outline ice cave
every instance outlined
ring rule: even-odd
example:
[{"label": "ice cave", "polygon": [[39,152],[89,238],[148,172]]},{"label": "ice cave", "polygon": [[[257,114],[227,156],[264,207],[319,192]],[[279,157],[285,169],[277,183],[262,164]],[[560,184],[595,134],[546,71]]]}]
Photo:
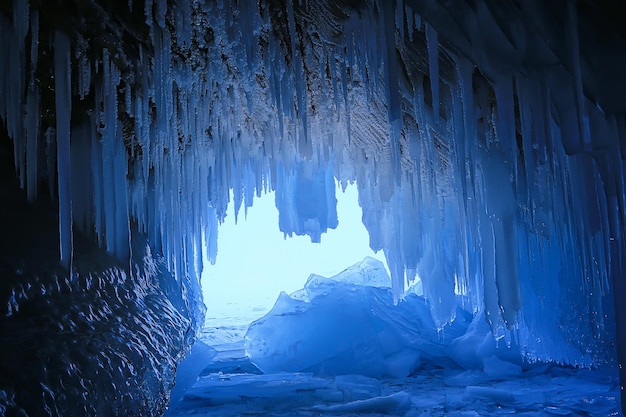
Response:
[{"label": "ice cave", "polygon": [[[0,9],[0,416],[381,416],[613,416],[626,409],[626,264],[626,40],[624,4],[607,0],[1,0]],[[241,216],[261,195],[272,191],[279,216],[271,221],[287,236],[307,236],[316,243],[337,226],[337,186],[357,186],[360,215],[372,250],[383,253],[389,268],[369,257],[329,276],[311,275],[300,290],[280,293],[270,311],[250,325],[239,340],[207,345],[200,278],[207,262],[219,262],[219,232],[229,206]]]}]

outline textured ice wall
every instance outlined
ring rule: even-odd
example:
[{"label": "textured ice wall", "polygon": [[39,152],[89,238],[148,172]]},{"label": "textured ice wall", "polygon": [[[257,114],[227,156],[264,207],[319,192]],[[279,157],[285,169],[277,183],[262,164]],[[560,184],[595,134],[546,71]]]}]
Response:
[{"label": "textured ice wall", "polygon": [[[46,183],[59,204],[61,260],[71,263],[72,230],[83,228],[120,260],[129,256],[131,223],[147,234],[153,249],[164,254],[169,269],[177,277],[199,275],[203,233],[215,258],[217,225],[233,188],[236,207],[251,205],[254,194],[289,183],[303,162],[310,173],[331,171],[339,180],[356,180],[372,248],[385,250],[392,275],[394,294],[399,298],[406,282],[419,273],[435,322],[441,327],[453,319],[459,296],[473,312],[483,312],[496,335],[517,340],[529,360],[546,360],[587,365],[603,363],[614,358],[613,286],[622,285],[624,253],[624,110],[609,92],[619,79],[602,63],[624,64],[620,38],[605,24],[601,35],[581,36],[598,29],[603,15],[583,2],[571,2],[562,10],[549,3],[535,2],[497,7],[484,1],[450,7],[437,2],[367,1],[360,4],[313,1],[270,1],[257,4],[182,0],[172,9],[164,0],[129,3],[128,11],[104,14],[105,40],[76,34],[68,39],[62,29],[42,25],[47,15],[16,0],[8,15],[0,17],[0,56],[11,57],[0,64],[0,115],[14,144],[17,173],[29,196],[36,198],[39,179]],[[294,214],[296,195],[282,199],[281,217],[307,217],[282,224],[286,233],[319,232],[332,223],[327,215],[331,197],[323,193],[318,206]],[[95,19],[85,15],[77,21],[80,33]],[[84,173],[83,161],[89,161],[90,171]]]}]

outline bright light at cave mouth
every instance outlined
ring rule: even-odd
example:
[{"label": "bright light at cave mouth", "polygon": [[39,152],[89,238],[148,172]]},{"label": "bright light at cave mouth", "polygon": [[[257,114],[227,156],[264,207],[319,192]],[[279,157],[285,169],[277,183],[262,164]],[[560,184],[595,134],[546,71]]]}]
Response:
[{"label": "bright light at cave mouth", "polygon": [[356,185],[352,184],[343,192],[339,186],[336,193],[339,226],[322,235],[321,243],[312,243],[308,236],[285,237],[278,227],[278,211],[275,205],[275,196],[273,192],[255,199],[246,216],[241,212],[235,225],[234,207],[231,203],[225,222],[219,227],[218,252],[215,266],[206,262],[202,278],[202,285],[207,312],[205,326],[212,327],[244,326],[268,312],[274,304],[281,291],[289,293],[302,288],[311,273],[327,277],[334,275],[369,256],[386,263],[383,252],[374,253],[370,247],[368,233],[361,220],[362,216]]}]

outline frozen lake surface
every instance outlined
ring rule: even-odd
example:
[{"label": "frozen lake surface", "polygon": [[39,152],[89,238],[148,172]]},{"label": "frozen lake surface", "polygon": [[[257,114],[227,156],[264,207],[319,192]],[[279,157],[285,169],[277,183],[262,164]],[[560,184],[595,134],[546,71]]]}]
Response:
[{"label": "frozen lake surface", "polygon": [[[409,377],[398,379],[375,379],[357,375],[325,377],[304,373],[262,374],[246,357],[242,338],[248,326],[240,324],[242,318],[232,314],[229,321],[222,317],[209,317],[200,339],[211,347],[196,360],[197,380],[188,387],[181,400],[173,403],[167,416],[209,416],[213,417],[246,416],[418,416],[493,416],[504,415],[527,416],[620,416],[617,373],[612,370],[595,370],[567,368],[550,365],[539,366],[514,376],[490,376],[483,372],[446,368],[421,369]],[[241,308],[240,313],[248,318],[263,315],[263,311]]]},{"label": "frozen lake surface", "polygon": [[331,278],[311,275],[303,289],[288,295],[284,292],[276,299],[235,302],[225,301],[209,308],[203,330],[191,354],[179,367],[168,416],[383,416],[619,416],[619,386],[616,368],[608,366],[604,369],[579,369],[548,364],[522,364],[519,351],[507,345],[497,347],[482,316],[473,317],[459,310],[458,319],[446,327],[445,334],[437,332],[425,300],[411,293],[396,305],[388,288],[389,278],[382,264],[372,259],[366,259]]}]

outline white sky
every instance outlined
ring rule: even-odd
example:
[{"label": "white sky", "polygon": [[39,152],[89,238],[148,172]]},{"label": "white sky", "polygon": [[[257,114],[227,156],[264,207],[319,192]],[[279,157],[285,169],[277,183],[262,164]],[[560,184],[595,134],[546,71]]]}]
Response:
[{"label": "white sky", "polygon": [[205,262],[202,285],[208,316],[216,315],[220,310],[232,309],[233,305],[254,308],[258,310],[271,308],[280,292],[285,291],[289,293],[302,288],[310,273],[329,277],[360,261],[367,256],[377,258],[386,264],[382,250],[375,254],[369,247],[369,236],[361,220],[362,212],[358,204],[357,185],[349,185],[344,194],[339,187],[336,194],[338,201],[337,207],[339,226],[322,235],[321,243],[311,243],[309,236],[297,236],[284,238],[278,227],[278,211],[275,206],[274,192],[255,199],[252,207],[248,209],[247,220],[241,210],[238,225],[234,224],[233,204],[229,206],[228,215],[218,232],[218,252],[215,266]]}]

